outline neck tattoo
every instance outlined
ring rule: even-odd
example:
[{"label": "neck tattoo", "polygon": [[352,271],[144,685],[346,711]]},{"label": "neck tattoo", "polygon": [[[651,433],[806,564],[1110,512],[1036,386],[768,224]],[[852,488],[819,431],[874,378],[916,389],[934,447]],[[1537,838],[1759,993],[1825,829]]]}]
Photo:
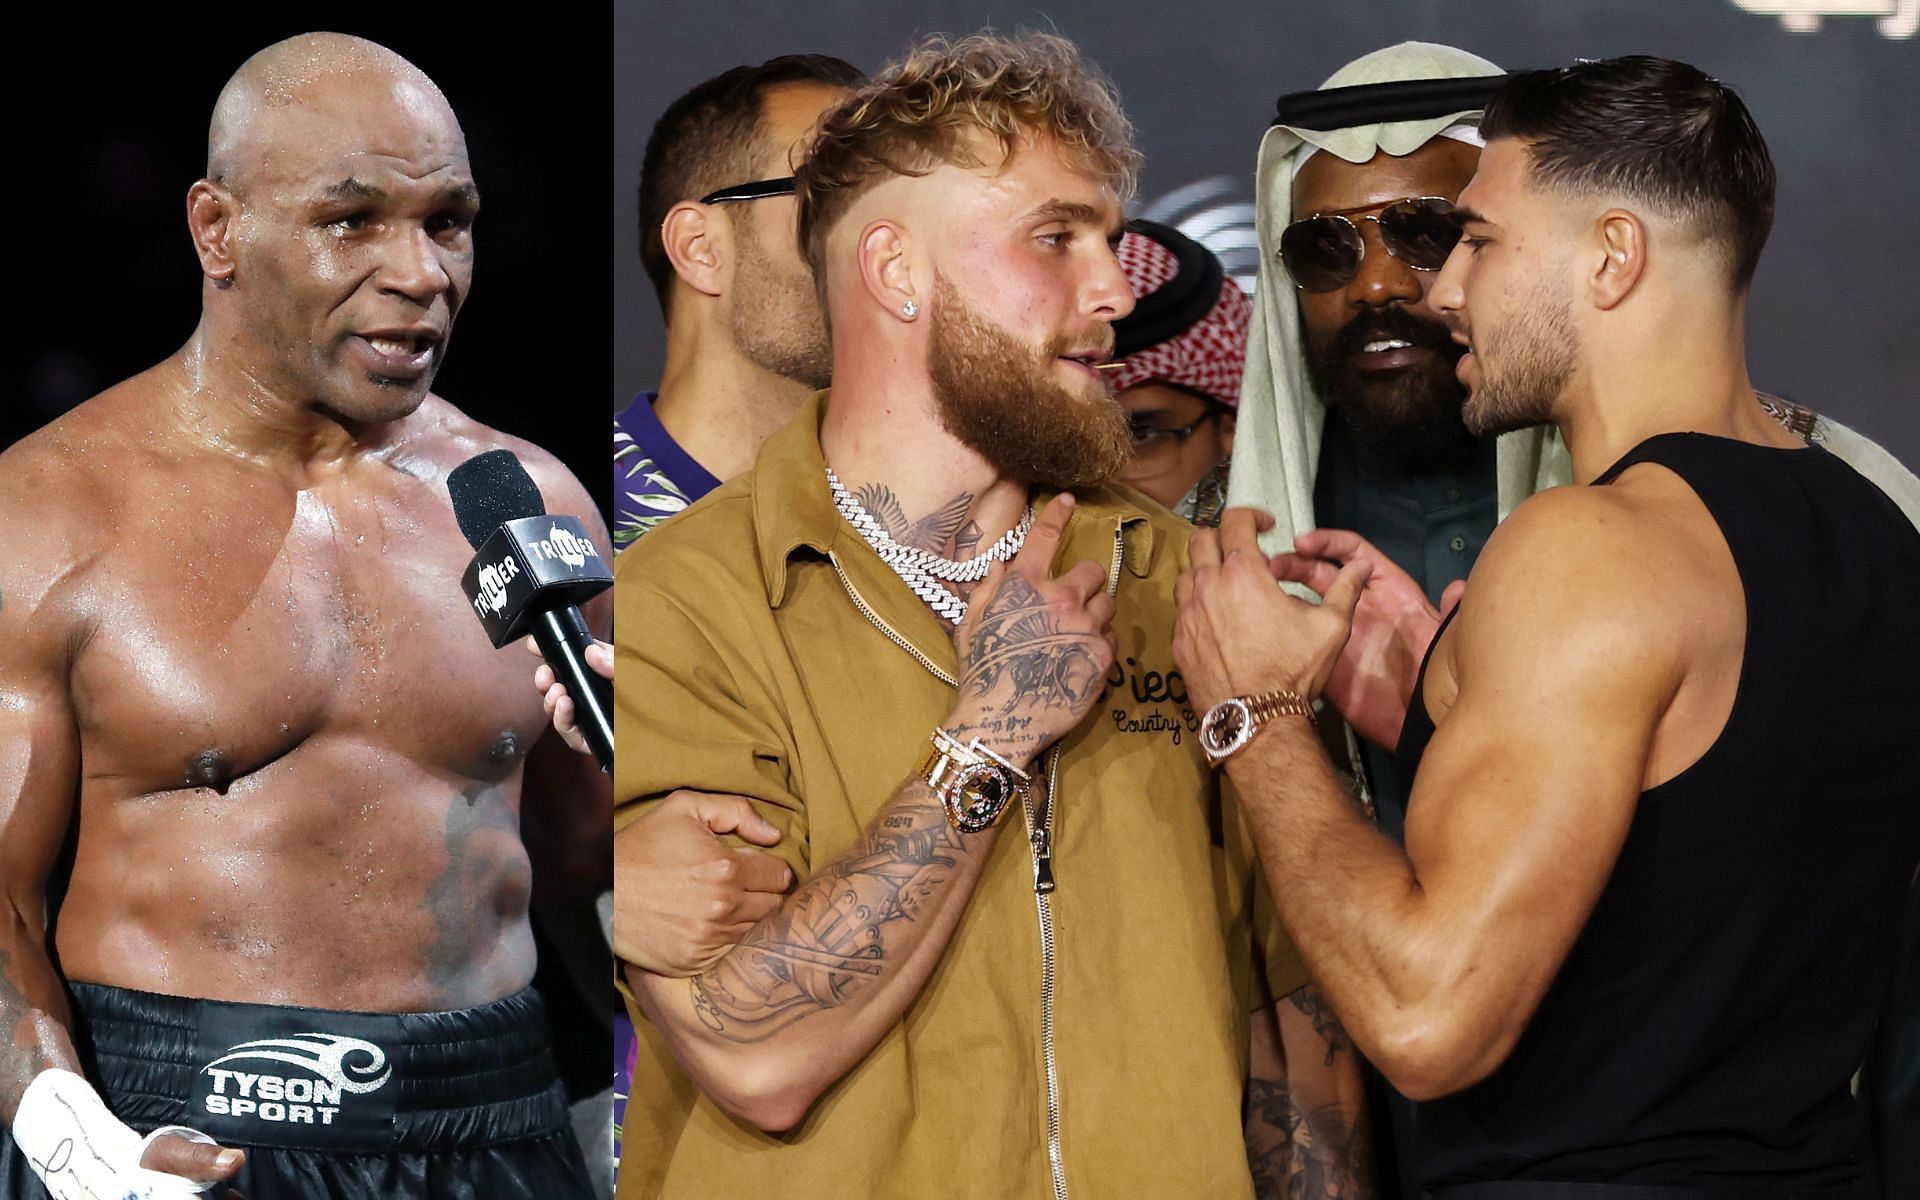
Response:
[{"label": "neck tattoo", "polygon": [[1035,516],[1030,503],[1020,521],[984,551],[963,561],[947,558],[924,548],[901,544],[844,486],[830,467],[826,474],[837,511],[871,545],[878,555],[911,589],[939,615],[957,626],[964,617],[968,604],[946,583],[974,583],[984,578],[993,562],[1011,560],[1023,544]]}]

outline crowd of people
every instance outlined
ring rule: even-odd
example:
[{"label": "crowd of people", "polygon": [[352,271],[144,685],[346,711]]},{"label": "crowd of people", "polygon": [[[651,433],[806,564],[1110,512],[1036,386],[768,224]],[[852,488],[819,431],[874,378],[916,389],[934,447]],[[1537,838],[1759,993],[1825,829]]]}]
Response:
[{"label": "crowd of people", "polygon": [[[1112,83],[1057,34],[927,36],[877,74],[813,53],[730,69],[680,95],[654,124],[638,184],[641,255],[668,330],[660,383],[615,416],[611,529],[566,467],[431,392],[473,275],[481,182],[453,107],[420,67],[364,38],[308,33],[259,50],[221,88],[185,216],[199,271],[199,324],[175,355],[78,406],[0,454],[0,503],[21,543],[0,567],[0,857],[7,919],[0,923],[0,1189],[18,1198],[581,1198],[611,1191],[601,1064],[607,974],[621,995],[619,1197],[1345,1197],[1430,1200],[1891,1200],[1920,1194],[1920,745],[1906,725],[1920,706],[1920,480],[1872,441],[1749,377],[1744,318],[1774,217],[1774,162],[1741,96],[1690,64],[1640,55],[1516,73],[1447,45],[1394,44],[1285,97],[1256,154],[1259,280],[1249,296],[1196,236],[1129,214],[1143,160]],[[529,541],[556,559],[618,563],[570,632],[613,688],[618,748],[607,776],[553,667],[496,650],[488,631],[522,564],[483,561],[489,529],[565,518]],[[449,479],[505,451],[525,469],[466,509]]]},{"label": "crowd of people", "polygon": [[929,38],[871,79],[841,60],[799,54],[728,71],[676,99],[652,131],[640,180],[642,251],[668,326],[662,384],[616,417],[617,952],[634,1022],[620,1195],[1708,1197],[1902,1196],[1920,1186],[1898,1161],[1913,1141],[1911,966],[1897,952],[1920,839],[1905,728],[1920,662],[1903,614],[1920,576],[1920,481],[1866,437],[1754,386],[1746,370],[1743,314],[1774,211],[1771,157],[1738,95],[1687,64],[1640,56],[1511,75],[1465,50],[1403,42],[1285,98],[1257,153],[1260,278],[1251,299],[1181,231],[1126,216],[1140,158],[1110,83],[1058,36]]}]

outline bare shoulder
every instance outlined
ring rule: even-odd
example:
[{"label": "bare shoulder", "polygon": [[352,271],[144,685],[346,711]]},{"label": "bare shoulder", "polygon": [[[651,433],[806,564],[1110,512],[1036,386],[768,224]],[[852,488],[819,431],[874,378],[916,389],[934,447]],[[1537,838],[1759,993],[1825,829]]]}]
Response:
[{"label": "bare shoulder", "polygon": [[578,516],[604,541],[603,525],[597,507],[584,485],[556,456],[531,441],[504,433],[473,418],[445,399],[432,394],[408,419],[404,442],[409,459],[430,463],[441,479],[455,467],[477,455],[502,448],[513,453],[539,487],[549,511]]},{"label": "bare shoulder", "polygon": [[87,401],[22,438],[0,454],[0,526],[8,530],[8,552],[0,557],[0,618],[41,611],[46,602],[85,580],[87,569],[120,540],[128,511],[171,485],[163,461],[134,429],[142,395],[137,377]]},{"label": "bare shoulder", "polygon": [[1635,468],[1609,487],[1568,486],[1550,489],[1526,500],[1495,531],[1475,565],[1453,630],[1460,652],[1450,657],[1459,664],[1497,663],[1517,656],[1541,665],[1544,657],[1570,665],[1629,655],[1637,666],[1671,678],[1684,655],[1690,614],[1722,601],[1709,550],[1687,509],[1706,515],[1686,485],[1666,471],[1643,473]]}]

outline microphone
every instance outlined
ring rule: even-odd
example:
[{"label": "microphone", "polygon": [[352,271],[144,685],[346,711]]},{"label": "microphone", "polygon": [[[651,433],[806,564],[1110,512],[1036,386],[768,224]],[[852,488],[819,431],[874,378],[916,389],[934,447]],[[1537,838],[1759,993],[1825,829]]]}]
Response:
[{"label": "microphone", "polygon": [[584,650],[594,640],[577,606],[611,586],[613,576],[579,519],[570,516],[546,514],[540,492],[513,453],[503,449],[480,454],[451,470],[446,483],[461,531],[477,552],[461,578],[464,591],[496,650],[531,632],[544,658],[573,701],[577,724],[603,771],[612,769],[611,685],[584,663]]}]

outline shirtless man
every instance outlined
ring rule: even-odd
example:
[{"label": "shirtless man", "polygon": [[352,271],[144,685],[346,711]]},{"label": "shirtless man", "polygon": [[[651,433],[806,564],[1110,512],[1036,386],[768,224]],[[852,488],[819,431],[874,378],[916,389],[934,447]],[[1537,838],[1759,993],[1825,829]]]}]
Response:
[{"label": "shirtless man", "polygon": [[[0,939],[0,1021],[10,1034],[0,1073],[8,1195],[40,1195],[30,1170],[56,1195],[179,1195],[180,1177],[228,1180],[244,1195],[570,1197],[590,1192],[547,1046],[527,913],[534,871],[521,837],[522,780],[546,722],[517,655],[493,652],[457,587],[470,551],[454,520],[444,476],[471,455],[505,446],[527,465],[552,511],[593,516],[586,492],[545,452],[477,424],[428,391],[471,279],[478,196],[458,121],[430,79],[387,49],[342,35],[304,35],[255,54],[222,90],[211,121],[207,176],[188,192],[188,224],[203,274],[201,323],[177,355],[92,400],[0,456],[0,512],[24,540],[0,565],[0,851],[8,918]],[[600,773],[555,741],[545,840],[576,848],[582,894],[605,887],[609,809]],[[136,1130],[178,1123],[214,1137],[214,1146],[162,1136],[142,1155]]]},{"label": "shirtless man", "polygon": [[[1324,693],[1344,711],[1363,711],[1347,636],[1376,564],[1356,546],[1344,566],[1309,555],[1261,556],[1252,510],[1232,509],[1219,534],[1196,533],[1174,652],[1197,702],[1255,697],[1253,720],[1223,704],[1206,721],[1241,792],[1284,921],[1353,1040],[1420,1109],[1421,1180],[1434,1197],[1868,1196],[1865,1129],[1848,1083],[1864,1056],[1920,847],[1911,714],[1920,703],[1920,539],[1894,502],[1834,455],[1804,443],[1753,403],[1742,338],[1748,289],[1772,219],[1773,167],[1745,106],[1729,90],[1683,63],[1629,57],[1512,77],[1488,106],[1479,169],[1459,199],[1464,235],[1432,286],[1432,302],[1464,346],[1465,422],[1482,435],[1550,419],[1565,436],[1578,482],[1529,498],[1494,532],[1417,680],[1411,680],[1399,757],[1411,786],[1404,851],[1353,812],[1295,701]],[[1273,587],[1272,576],[1309,584],[1326,599],[1313,607]]]}]

